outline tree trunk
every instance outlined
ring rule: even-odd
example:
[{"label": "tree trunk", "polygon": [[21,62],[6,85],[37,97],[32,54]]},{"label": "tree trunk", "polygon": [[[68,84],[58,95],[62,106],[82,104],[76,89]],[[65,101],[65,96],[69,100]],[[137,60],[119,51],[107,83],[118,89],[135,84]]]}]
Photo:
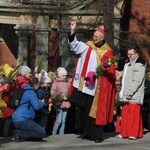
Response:
[{"label": "tree trunk", "polygon": [[104,8],[103,6],[104,10],[103,9],[104,13],[104,24],[105,34],[106,32],[105,36],[105,39],[113,50],[114,44],[114,1],[112,0],[105,0],[103,1],[104,3]]}]

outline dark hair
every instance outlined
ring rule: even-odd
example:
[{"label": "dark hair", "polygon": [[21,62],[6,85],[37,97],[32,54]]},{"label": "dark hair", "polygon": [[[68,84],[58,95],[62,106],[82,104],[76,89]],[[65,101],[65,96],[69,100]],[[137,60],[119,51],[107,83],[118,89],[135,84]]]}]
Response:
[{"label": "dark hair", "polygon": [[139,54],[140,52],[139,46],[138,48],[137,46],[133,48],[135,52]]},{"label": "dark hair", "polygon": [[132,49],[134,50],[134,52],[139,54],[140,56],[141,54],[141,52],[139,47],[137,46],[131,46],[133,47],[128,47],[128,48],[127,52],[128,51]]},{"label": "dark hair", "polygon": [[29,84],[32,86],[40,84],[39,83],[39,82],[38,78],[34,77],[32,77],[29,81],[28,85]]}]

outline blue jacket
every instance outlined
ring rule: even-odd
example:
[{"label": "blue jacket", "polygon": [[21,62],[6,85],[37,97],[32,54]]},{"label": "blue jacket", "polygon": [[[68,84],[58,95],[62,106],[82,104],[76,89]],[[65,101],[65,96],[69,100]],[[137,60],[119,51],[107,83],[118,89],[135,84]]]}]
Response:
[{"label": "blue jacket", "polygon": [[20,106],[16,109],[12,116],[12,122],[18,122],[30,119],[31,120],[33,120],[35,117],[35,112],[36,110],[40,110],[43,106],[43,103],[41,102],[39,102],[39,100],[33,87],[28,84],[27,84],[22,88],[26,90],[23,95],[20,102]]}]

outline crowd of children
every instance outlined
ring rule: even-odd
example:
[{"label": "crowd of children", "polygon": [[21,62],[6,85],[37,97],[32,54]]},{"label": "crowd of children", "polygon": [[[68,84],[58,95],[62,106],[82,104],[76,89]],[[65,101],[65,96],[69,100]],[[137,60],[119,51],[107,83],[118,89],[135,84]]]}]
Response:
[{"label": "crowd of children", "polygon": [[[31,69],[27,66],[20,66],[18,70],[10,81],[7,80],[10,74],[14,69],[7,64],[4,65],[0,67],[0,73],[0,137],[9,137],[14,135],[14,131],[18,128],[18,121],[16,124],[17,117],[25,117],[24,112],[22,116],[21,114],[22,110],[20,112],[18,107],[16,110],[15,110],[8,107],[7,104],[10,95],[19,88],[33,87],[36,94],[36,99],[38,99],[38,103],[35,104],[38,106],[33,106],[34,113],[30,119],[34,119],[34,123],[38,124],[37,129],[41,131],[40,135],[45,136],[45,134],[49,135],[64,134],[68,132],[64,129],[69,127],[69,132],[72,130],[73,126],[72,124],[70,128],[66,122],[67,114],[68,112],[68,108],[70,108],[71,104],[68,100],[68,95],[67,95],[70,85],[70,80],[68,77],[67,71],[62,67],[57,68],[56,72],[48,72],[42,69],[40,73],[32,73]],[[119,133],[121,128],[121,104],[118,100],[118,95],[121,89],[121,79],[117,77],[118,75],[117,64],[116,62],[116,96],[114,112],[114,121],[113,125],[114,127],[114,131]],[[149,121],[148,117],[150,108],[147,108],[148,113],[146,117],[143,117],[143,123],[144,127],[149,129],[149,123],[145,123]],[[75,112],[75,108],[72,103],[72,107],[69,111],[73,108]],[[39,79],[37,84],[34,78]],[[148,78],[146,83],[149,83],[149,75]],[[32,95],[28,96],[33,100]],[[29,134],[26,134],[26,137],[30,137]],[[145,105],[143,105],[143,109],[145,109]],[[18,139],[15,141],[23,141]],[[23,105],[22,107],[19,108],[23,110]],[[19,115],[16,113],[19,111]],[[24,134],[25,133],[21,133],[20,135]],[[146,90],[147,88],[149,86],[146,86]],[[72,120],[73,118],[75,116],[72,116]],[[146,100],[144,104],[147,102]],[[16,131],[15,134],[16,136]]]},{"label": "crowd of children", "polygon": [[[56,73],[43,70],[42,69],[40,73],[32,73],[31,69],[27,66],[20,66],[13,77],[9,82],[6,81],[8,76],[14,68],[10,67],[7,63],[1,68],[0,87],[0,136],[2,137],[6,137],[13,136],[15,130],[18,126],[18,124],[16,124],[17,119],[25,118],[25,114],[21,114],[24,108],[20,106],[15,110],[8,107],[7,104],[9,97],[13,92],[19,88],[26,88],[26,86],[30,86],[31,84],[30,83],[35,81],[33,77],[37,78],[39,82],[39,87],[35,89],[34,82],[33,84],[34,90],[38,99],[39,102],[43,102],[42,108],[37,109],[33,109],[35,113],[35,115],[32,119],[45,130],[48,135],[52,134],[55,135],[58,133],[60,134],[64,134],[65,132],[65,125],[67,113],[68,108],[72,105],[67,100],[67,94],[69,87],[69,82],[67,78],[67,72],[64,67],[59,67],[56,71]],[[58,92],[61,98],[59,101],[60,105],[56,105],[53,101],[52,97],[56,94],[58,94]],[[32,95],[30,95],[31,97],[30,98],[32,99]],[[21,102],[24,98],[22,97]],[[3,67],[6,66],[8,67]],[[15,140],[18,141],[20,140]]]}]

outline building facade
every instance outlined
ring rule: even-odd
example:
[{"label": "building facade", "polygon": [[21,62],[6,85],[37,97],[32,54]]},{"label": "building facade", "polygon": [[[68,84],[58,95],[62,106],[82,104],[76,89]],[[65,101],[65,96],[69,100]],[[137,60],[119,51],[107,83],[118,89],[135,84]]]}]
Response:
[{"label": "building facade", "polygon": [[[68,38],[69,26],[68,24],[70,20],[77,20],[78,26],[77,32],[80,39],[85,40],[89,39],[94,30],[98,27],[103,27],[104,15],[101,0],[95,2],[94,0],[81,1],[79,0],[70,0],[66,2],[64,1],[50,0],[0,0],[0,37],[7,46],[15,60],[12,57],[11,60],[15,62],[9,65],[14,65],[18,62],[23,62],[24,65],[29,65],[33,71],[37,63],[40,58],[43,54],[45,58],[43,69],[48,70],[52,70],[59,66],[64,66],[71,74],[76,58],[73,53],[70,52],[68,46]],[[123,0],[119,0],[115,5],[114,10],[114,45],[113,49],[118,52],[120,48],[120,34],[122,30],[121,26],[122,16],[122,9],[125,4]],[[6,62],[1,59],[0,64]]]}]

